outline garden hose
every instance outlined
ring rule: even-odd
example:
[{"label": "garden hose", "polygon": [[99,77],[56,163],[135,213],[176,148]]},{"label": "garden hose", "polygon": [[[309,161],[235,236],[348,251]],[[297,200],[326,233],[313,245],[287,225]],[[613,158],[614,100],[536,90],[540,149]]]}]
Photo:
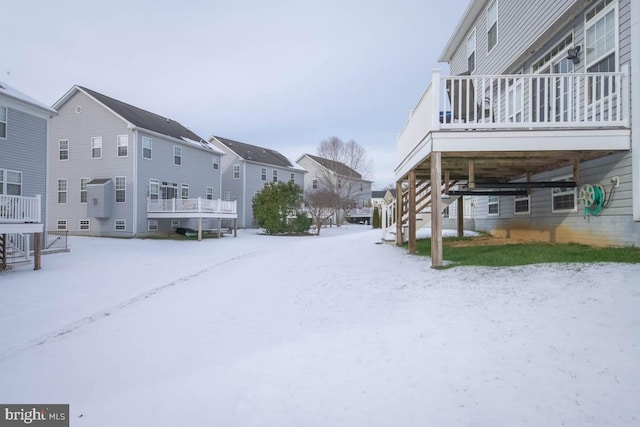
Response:
[{"label": "garden hose", "polygon": [[584,207],[584,219],[588,215],[599,215],[605,202],[605,191],[603,186],[598,184],[591,185],[587,184],[580,189],[579,198]]}]

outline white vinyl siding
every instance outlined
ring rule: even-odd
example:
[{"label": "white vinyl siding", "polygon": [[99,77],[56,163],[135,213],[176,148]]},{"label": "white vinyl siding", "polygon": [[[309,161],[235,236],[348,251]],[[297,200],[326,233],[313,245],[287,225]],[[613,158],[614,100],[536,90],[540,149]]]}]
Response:
[{"label": "white vinyl siding", "polygon": [[94,159],[101,159],[102,157],[102,137],[92,137],[91,140],[91,158]]},{"label": "white vinyl siding", "polygon": [[126,202],[126,177],[120,176],[116,177],[115,178],[115,199],[116,203],[122,203]]},{"label": "white vinyl siding", "polygon": [[122,219],[117,219],[114,221],[114,225],[115,231],[126,231],[126,220]]},{"label": "white vinyl siding", "polygon": [[142,136],[142,157],[145,159],[152,159],[152,140],[150,137]]},{"label": "white vinyl siding", "polygon": [[59,160],[65,160],[65,161],[69,159],[69,140],[67,139],[62,139],[64,140],[59,140]]},{"label": "white vinyl siding", "polygon": [[62,204],[66,204],[67,202],[68,185],[68,181],[66,178],[62,178],[57,180],[57,197],[58,203]]},{"label": "white vinyl siding", "polygon": [[117,138],[117,157],[128,157],[128,135],[118,135]]}]

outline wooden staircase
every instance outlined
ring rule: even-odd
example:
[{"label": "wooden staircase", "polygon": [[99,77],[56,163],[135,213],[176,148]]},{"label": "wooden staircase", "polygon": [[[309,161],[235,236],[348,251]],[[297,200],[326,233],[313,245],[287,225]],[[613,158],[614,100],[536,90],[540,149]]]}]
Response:
[{"label": "wooden staircase", "polygon": [[21,266],[33,264],[29,254],[29,236],[24,234],[16,233],[14,234],[0,234],[0,271],[4,271]]}]

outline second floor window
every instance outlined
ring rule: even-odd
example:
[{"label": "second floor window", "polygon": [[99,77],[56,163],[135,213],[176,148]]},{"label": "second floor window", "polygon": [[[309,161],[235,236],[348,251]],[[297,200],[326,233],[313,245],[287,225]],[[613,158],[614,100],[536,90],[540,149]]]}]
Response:
[{"label": "second floor window", "polygon": [[142,157],[146,159],[151,159],[152,157],[152,139],[148,137],[144,136],[142,138]]},{"label": "second floor window", "polygon": [[219,168],[219,158],[214,156],[212,164],[213,164],[213,168],[214,170],[218,170]]},{"label": "second floor window", "polygon": [[59,140],[59,160],[68,160],[69,158],[69,142],[68,138],[63,140]]},{"label": "second floor window", "polygon": [[[617,28],[615,14],[615,2],[612,0],[602,0],[591,9],[586,15],[585,39],[587,71],[591,73],[616,72],[616,34]],[[609,87],[609,79],[601,76],[595,77],[589,78],[589,101],[599,100],[603,95],[606,96],[615,91],[615,87]]]},{"label": "second floor window", "polygon": [[312,182],[312,187],[313,189],[317,189],[318,187],[318,181],[317,179],[313,179]]},{"label": "second floor window", "polygon": [[188,199],[189,197],[189,185],[187,184],[181,184],[181,199]]},{"label": "second floor window", "polygon": [[0,139],[6,139],[7,137],[7,108],[2,106],[0,106]]},{"label": "second floor window", "polygon": [[127,157],[128,155],[128,135],[121,135],[117,136],[117,157]]},{"label": "second floor window", "polygon": [[16,171],[6,170],[0,169],[0,194],[13,195],[18,196],[22,195],[21,188],[22,190],[22,172]]},{"label": "second floor window", "polygon": [[238,164],[234,165],[233,166],[233,179],[240,179],[240,165]]},{"label": "second floor window", "polygon": [[261,168],[261,179],[262,181],[266,181],[267,179],[267,168]]},{"label": "second floor window", "polygon": [[466,45],[467,49],[467,71],[471,74],[475,69],[475,62],[476,40],[476,32],[475,27],[469,36],[468,36]]},{"label": "second floor window", "polygon": [[159,198],[160,188],[159,179],[155,179],[151,178],[149,182],[149,199],[152,200],[158,200]]},{"label": "second floor window", "polygon": [[290,174],[290,179],[289,181],[293,183],[295,182],[295,174],[293,173]]},{"label": "second floor window", "polygon": [[273,170],[273,176],[272,180],[275,184],[276,183],[278,182],[278,172],[277,170]]},{"label": "second floor window", "polygon": [[488,53],[494,48],[498,41],[498,9],[497,0],[493,0],[487,9],[487,35]]},{"label": "second floor window", "polygon": [[115,198],[117,203],[124,203],[126,200],[126,177],[120,176],[115,178]]},{"label": "second floor window", "polygon": [[211,187],[206,187],[206,199],[209,200],[213,200],[213,188]]},{"label": "second floor window", "polygon": [[88,178],[81,178],[80,181],[80,202],[83,203],[87,203],[87,183],[92,179]]},{"label": "second floor window", "polygon": [[182,148],[178,146],[174,146],[173,152],[173,164],[176,165],[181,165],[182,163]]},{"label": "second floor window", "polygon": [[102,137],[92,137],[91,140],[91,158],[94,159],[98,159],[102,158]]},{"label": "second floor window", "polygon": [[67,202],[68,182],[66,178],[62,178],[64,179],[58,179],[57,183],[58,197],[58,203],[64,204],[68,203]]}]

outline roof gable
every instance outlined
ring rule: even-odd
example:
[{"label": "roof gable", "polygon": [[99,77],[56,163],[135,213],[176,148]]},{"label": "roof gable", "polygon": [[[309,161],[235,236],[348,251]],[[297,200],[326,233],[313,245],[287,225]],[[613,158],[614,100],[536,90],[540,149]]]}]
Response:
[{"label": "roof gable", "polygon": [[327,169],[332,171],[339,175],[352,178],[362,179],[361,174],[356,171],[343,163],[337,161],[326,159],[321,157],[308,154],[303,155],[308,157],[319,164]]},{"label": "roof gable", "polygon": [[260,163],[268,164],[285,168],[294,168],[290,161],[283,155],[277,151],[270,149],[233,140],[217,136],[213,136],[212,139],[214,138],[224,145],[230,150],[245,160]]}]

